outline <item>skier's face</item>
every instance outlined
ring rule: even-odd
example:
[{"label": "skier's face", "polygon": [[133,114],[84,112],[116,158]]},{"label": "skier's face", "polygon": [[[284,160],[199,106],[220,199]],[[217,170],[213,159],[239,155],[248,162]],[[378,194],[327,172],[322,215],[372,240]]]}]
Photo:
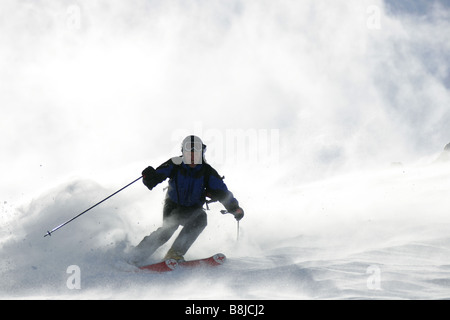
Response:
[{"label": "skier's face", "polygon": [[193,168],[198,164],[201,164],[203,159],[202,158],[204,146],[200,139],[194,136],[188,136],[183,142],[182,151],[183,149],[183,162]]},{"label": "skier's face", "polygon": [[189,165],[192,169],[193,168],[198,164],[201,164],[202,162],[202,152],[200,151],[184,151],[183,154],[183,161],[184,163]]}]

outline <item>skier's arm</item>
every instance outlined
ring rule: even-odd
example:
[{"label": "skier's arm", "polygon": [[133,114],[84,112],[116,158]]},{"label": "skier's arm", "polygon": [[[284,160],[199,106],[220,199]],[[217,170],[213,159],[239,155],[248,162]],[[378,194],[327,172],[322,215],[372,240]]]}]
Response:
[{"label": "skier's arm", "polygon": [[230,212],[243,211],[239,206],[239,202],[234,196],[232,192],[228,190],[227,186],[219,175],[216,170],[213,169],[209,178],[208,191],[211,196],[211,199],[216,200],[222,203],[226,209]]},{"label": "skier's arm", "polygon": [[159,166],[156,170],[152,167],[150,166],[143,170],[142,174],[143,178],[143,182],[146,187],[151,190],[158,184],[162,182],[169,177],[173,169],[174,164],[173,164],[172,160],[168,160]]}]

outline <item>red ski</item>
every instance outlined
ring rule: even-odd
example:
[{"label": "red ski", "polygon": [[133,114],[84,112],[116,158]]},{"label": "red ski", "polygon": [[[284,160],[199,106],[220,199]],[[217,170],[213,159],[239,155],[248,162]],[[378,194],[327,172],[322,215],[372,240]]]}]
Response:
[{"label": "red ski", "polygon": [[224,264],[226,257],[223,253],[219,253],[207,258],[191,260],[181,262],[177,262],[180,267],[195,267],[202,266],[209,267],[218,266]]},{"label": "red ski", "polygon": [[218,266],[224,264],[226,257],[223,253],[219,253],[207,258],[206,258],[178,262],[173,259],[169,259],[161,262],[143,266],[139,267],[139,269],[147,271],[153,271],[151,272],[161,273],[165,272],[172,271],[179,267],[211,267]]},{"label": "red ski", "polygon": [[139,267],[139,269],[149,271],[156,272],[158,273],[171,271],[175,269],[178,265],[177,261],[173,259],[169,259],[161,262],[148,265]]}]

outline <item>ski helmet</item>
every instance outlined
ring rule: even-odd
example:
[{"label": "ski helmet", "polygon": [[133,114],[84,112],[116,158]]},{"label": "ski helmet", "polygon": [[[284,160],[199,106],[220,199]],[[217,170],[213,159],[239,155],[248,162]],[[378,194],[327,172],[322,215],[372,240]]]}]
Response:
[{"label": "ski helmet", "polygon": [[184,139],[182,143],[181,150],[183,152],[187,151],[194,152],[200,152],[204,153],[206,150],[206,145],[204,145],[201,139],[197,136],[193,135],[189,135]]},{"label": "ski helmet", "polygon": [[204,153],[206,150],[206,146],[199,137],[193,135],[189,135],[182,141],[181,150],[183,154],[183,159],[184,163],[189,164],[200,164],[204,162]]}]

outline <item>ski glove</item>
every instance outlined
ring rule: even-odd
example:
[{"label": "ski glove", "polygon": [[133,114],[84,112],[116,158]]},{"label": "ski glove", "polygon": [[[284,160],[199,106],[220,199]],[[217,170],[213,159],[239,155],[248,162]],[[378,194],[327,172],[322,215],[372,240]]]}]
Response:
[{"label": "ski glove", "polygon": [[240,221],[244,216],[244,210],[242,208],[238,207],[235,211],[231,212],[234,216],[237,221]]},{"label": "ski glove", "polygon": [[142,171],[143,181],[144,185],[148,187],[151,191],[153,187],[154,187],[159,183],[156,178],[156,170],[152,167],[150,166],[148,167]]}]

